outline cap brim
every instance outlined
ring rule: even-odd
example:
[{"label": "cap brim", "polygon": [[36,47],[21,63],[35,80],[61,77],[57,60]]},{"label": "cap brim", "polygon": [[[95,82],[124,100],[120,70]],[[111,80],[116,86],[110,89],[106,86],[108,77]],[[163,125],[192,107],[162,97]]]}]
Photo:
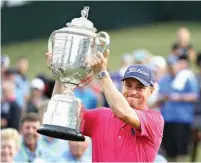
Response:
[{"label": "cap brim", "polygon": [[136,79],[141,82],[144,86],[151,86],[151,84],[144,80],[140,78],[132,76],[129,77],[128,75],[127,77],[122,79],[121,81],[123,81],[127,79],[132,78]]}]

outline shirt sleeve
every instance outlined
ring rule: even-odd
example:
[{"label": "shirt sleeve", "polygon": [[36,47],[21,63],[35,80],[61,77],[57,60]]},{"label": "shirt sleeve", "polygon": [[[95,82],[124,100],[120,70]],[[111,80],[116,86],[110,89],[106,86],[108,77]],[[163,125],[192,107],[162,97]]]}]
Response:
[{"label": "shirt sleeve", "polygon": [[148,110],[142,111],[136,110],[138,116],[140,121],[141,129],[142,130],[137,130],[136,134],[138,135],[136,136],[142,136],[146,137],[152,141],[160,140],[162,139],[164,124],[164,120],[160,112],[158,111],[152,110]]}]

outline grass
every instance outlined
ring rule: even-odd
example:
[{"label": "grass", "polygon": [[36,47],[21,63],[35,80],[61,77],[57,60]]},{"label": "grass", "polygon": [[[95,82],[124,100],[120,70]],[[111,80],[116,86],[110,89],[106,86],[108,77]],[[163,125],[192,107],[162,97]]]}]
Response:
[{"label": "grass", "polygon": [[[120,61],[119,59],[122,54],[126,53],[130,53],[139,48],[147,49],[154,55],[168,56],[172,44],[175,40],[176,31],[179,27],[184,26],[190,28],[192,39],[191,41],[196,51],[201,50],[201,23],[195,22],[170,22],[168,23],[158,23],[132,28],[134,27],[119,30],[111,31],[107,31],[111,38],[111,51],[109,61],[109,68],[112,70],[118,69]],[[10,44],[2,46],[2,54],[6,54],[10,56],[12,66],[14,66],[16,59],[20,56],[25,56],[29,59],[30,63],[30,67],[27,76],[31,79],[37,74],[43,72],[51,76],[50,70],[46,67],[45,62],[44,55],[47,51],[47,45],[48,35],[47,38],[33,41]],[[201,161],[201,146],[199,149],[197,161]]]},{"label": "grass", "polygon": [[[111,31],[107,31],[111,38],[111,51],[109,61],[109,68],[112,70],[118,69],[120,61],[119,59],[122,54],[132,52],[136,49],[142,48],[147,49],[154,55],[167,56],[170,50],[171,45],[175,41],[175,37],[176,31],[179,27],[184,26],[188,27],[190,29],[192,38],[191,42],[192,42],[196,50],[201,50],[201,23],[195,22],[171,22],[167,23],[157,23],[136,27],[125,28],[120,30]],[[38,72],[44,72],[50,76],[51,74],[47,68],[45,64],[44,55],[47,51],[47,42],[49,35],[47,38],[43,39],[25,42],[10,44],[2,46],[2,54],[6,54],[10,56],[12,66],[14,66],[16,59],[20,56],[25,56],[29,59],[30,63],[30,67],[28,72],[28,76],[31,80]]]}]

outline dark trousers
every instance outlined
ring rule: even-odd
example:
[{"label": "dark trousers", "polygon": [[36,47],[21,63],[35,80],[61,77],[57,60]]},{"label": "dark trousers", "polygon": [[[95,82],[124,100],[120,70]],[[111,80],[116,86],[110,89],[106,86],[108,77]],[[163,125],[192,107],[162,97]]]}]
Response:
[{"label": "dark trousers", "polygon": [[167,155],[169,157],[173,158],[177,156],[180,156],[188,154],[188,146],[190,138],[191,126],[190,124],[184,123],[171,123],[167,122],[169,123],[165,123],[163,137],[162,143],[162,147],[164,148]]}]

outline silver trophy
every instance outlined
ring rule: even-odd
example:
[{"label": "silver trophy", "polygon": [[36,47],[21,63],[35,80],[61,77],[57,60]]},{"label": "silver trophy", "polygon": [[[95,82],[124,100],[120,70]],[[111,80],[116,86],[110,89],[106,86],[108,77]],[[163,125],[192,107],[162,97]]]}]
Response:
[{"label": "silver trophy", "polygon": [[50,36],[48,43],[48,51],[53,53],[52,59],[50,64],[50,68],[55,79],[63,84],[64,88],[63,94],[56,94],[52,96],[50,101],[49,101],[46,113],[44,114],[42,126],[38,130],[37,132],[43,135],[67,140],[78,141],[84,141],[85,139],[82,133],[84,124],[83,117],[83,109],[81,100],[74,96],[74,89],[77,87],[86,85],[92,80],[93,76],[93,72],[89,66],[85,64],[85,61],[92,56],[97,54],[98,50],[103,53],[108,47],[110,43],[110,37],[106,32],[102,32],[96,33],[96,28],[94,28],[93,23],[87,19],[88,15],[89,7],[85,7],[81,12],[81,17],[73,19],[70,23],[66,23],[67,27],[62,28],[53,32]]}]

